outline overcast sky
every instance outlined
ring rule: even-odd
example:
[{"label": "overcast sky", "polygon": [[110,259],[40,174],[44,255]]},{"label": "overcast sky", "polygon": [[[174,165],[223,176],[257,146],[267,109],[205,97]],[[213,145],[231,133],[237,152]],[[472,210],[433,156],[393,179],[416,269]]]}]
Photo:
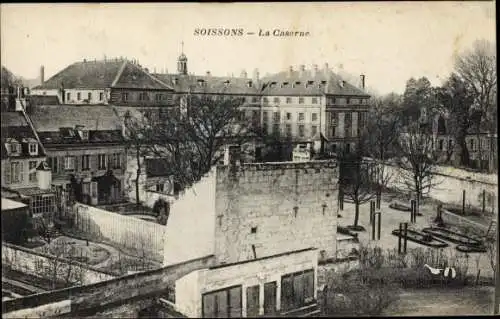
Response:
[{"label": "overcast sky", "polygon": [[[291,66],[319,64],[320,68],[326,62],[336,70],[341,64],[348,73],[366,75],[367,84],[382,93],[403,92],[406,80],[411,77],[427,76],[436,86],[451,72],[454,54],[468,47],[479,37],[495,42],[495,2],[411,2],[405,3],[367,2],[363,3],[319,3],[253,4],[249,3],[227,4],[47,4],[1,4],[1,62],[15,74],[30,78],[38,77],[40,65],[44,65],[46,79],[75,61],[99,59],[121,56],[138,59],[143,66],[159,71],[165,68],[170,72],[175,71],[177,58],[181,50],[181,41],[185,42],[184,51],[188,57],[189,72],[204,73],[208,70],[214,75],[240,74],[243,68],[250,74],[257,67],[262,75],[286,69]],[[308,38],[288,38],[248,36],[236,37],[208,37],[194,36],[194,28],[214,28],[242,28],[247,32],[278,29],[311,32]]]}]

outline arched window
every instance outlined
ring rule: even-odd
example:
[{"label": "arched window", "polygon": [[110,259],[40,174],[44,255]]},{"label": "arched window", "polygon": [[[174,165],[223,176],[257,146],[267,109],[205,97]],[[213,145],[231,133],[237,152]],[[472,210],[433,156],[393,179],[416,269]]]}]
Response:
[{"label": "arched window", "polygon": [[447,134],[446,133],[446,124],[444,119],[441,115],[438,120],[438,134],[443,135]]}]

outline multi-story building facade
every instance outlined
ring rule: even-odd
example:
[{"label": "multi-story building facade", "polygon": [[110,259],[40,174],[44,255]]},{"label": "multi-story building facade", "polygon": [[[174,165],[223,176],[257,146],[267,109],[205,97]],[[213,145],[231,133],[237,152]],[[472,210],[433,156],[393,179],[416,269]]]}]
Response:
[{"label": "multi-story building facade", "polygon": [[52,184],[67,190],[71,189],[77,200],[96,205],[114,203],[123,201],[123,185],[126,166],[126,149],[122,133],[121,121],[116,115],[112,107],[103,105],[99,106],[50,105],[46,106],[38,106],[32,109],[29,115],[36,131],[46,151],[48,164],[52,171]]}]

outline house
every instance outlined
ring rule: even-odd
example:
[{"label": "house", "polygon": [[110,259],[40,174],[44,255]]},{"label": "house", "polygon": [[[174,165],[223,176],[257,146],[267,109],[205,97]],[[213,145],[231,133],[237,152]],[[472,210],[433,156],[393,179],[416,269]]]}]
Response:
[{"label": "house", "polygon": [[124,200],[123,188],[126,165],[126,150],[122,132],[121,120],[117,117],[112,107],[105,105],[39,105],[31,110],[29,116],[38,135],[46,151],[48,164],[52,171],[52,184],[66,190],[70,189],[76,200],[94,205],[118,203]]}]

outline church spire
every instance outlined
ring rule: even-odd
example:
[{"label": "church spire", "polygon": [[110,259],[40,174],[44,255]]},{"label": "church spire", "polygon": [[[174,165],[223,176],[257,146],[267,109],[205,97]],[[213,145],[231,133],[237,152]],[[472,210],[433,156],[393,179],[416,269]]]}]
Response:
[{"label": "church spire", "polygon": [[178,56],[177,67],[178,73],[183,75],[187,74],[187,60],[188,60],[185,54],[184,53],[184,43],[182,40],[181,45],[181,53],[179,57]]}]

